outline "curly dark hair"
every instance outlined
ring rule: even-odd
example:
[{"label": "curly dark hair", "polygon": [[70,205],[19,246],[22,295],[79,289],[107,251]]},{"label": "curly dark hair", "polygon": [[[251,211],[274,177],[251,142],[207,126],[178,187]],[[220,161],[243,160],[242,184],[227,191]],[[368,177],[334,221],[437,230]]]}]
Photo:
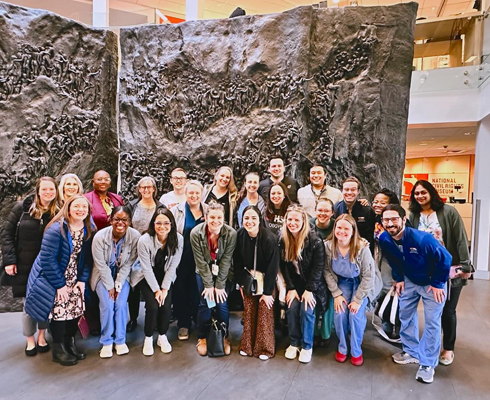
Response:
[{"label": "curly dark hair", "polygon": [[373,200],[378,194],[382,194],[389,198],[389,204],[400,204],[400,201],[398,197],[394,192],[389,189],[385,188],[384,188],[375,193]]},{"label": "curly dark hair", "polygon": [[164,215],[170,220],[171,224],[171,229],[168,235],[166,244],[168,247],[168,254],[173,256],[176,252],[178,247],[178,242],[177,229],[175,219],[172,212],[165,207],[158,207],[155,211],[150,221],[148,230],[146,232],[152,237],[156,236],[155,226],[154,226],[156,218],[160,215]]},{"label": "curly dark hair", "polygon": [[414,193],[417,186],[421,186],[427,190],[430,196],[430,201],[431,209],[435,211],[439,210],[444,206],[444,202],[432,184],[426,180],[418,180],[414,185],[410,195],[410,202],[409,209],[413,214],[418,214],[422,211],[422,207],[420,205],[415,199],[415,195]]}]

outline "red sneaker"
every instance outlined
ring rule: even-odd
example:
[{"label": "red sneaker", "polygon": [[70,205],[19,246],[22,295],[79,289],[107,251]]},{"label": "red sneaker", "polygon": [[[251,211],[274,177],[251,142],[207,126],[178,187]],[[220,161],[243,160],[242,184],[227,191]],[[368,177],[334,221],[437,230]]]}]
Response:
[{"label": "red sneaker", "polygon": [[346,361],[347,357],[347,355],[345,355],[337,351],[335,356],[335,360],[338,362],[343,363]]},{"label": "red sneaker", "polygon": [[360,366],[364,363],[363,356],[362,354],[358,357],[351,357],[351,361],[352,365],[356,366]]}]

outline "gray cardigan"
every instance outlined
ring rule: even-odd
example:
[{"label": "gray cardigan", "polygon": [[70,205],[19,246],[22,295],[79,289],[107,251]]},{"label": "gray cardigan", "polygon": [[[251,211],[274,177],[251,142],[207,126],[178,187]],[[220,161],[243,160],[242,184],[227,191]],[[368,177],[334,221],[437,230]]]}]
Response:
[{"label": "gray cardigan", "polygon": [[[455,208],[445,204],[436,213],[440,225],[442,230],[444,245],[452,257],[452,265],[461,265],[464,272],[473,272],[473,267],[471,263],[467,236],[463,221],[457,210]],[[420,218],[420,213],[410,213],[409,218],[408,218],[410,222],[415,229],[418,229]],[[450,280],[453,287],[463,286],[467,284],[467,280],[459,278]]]},{"label": "gray cardigan", "polygon": [[237,234],[235,230],[225,223],[221,229],[218,241],[218,250],[217,257],[219,268],[219,272],[214,286],[213,282],[213,278],[210,267],[212,260],[208,244],[208,240],[206,232],[207,223],[202,223],[194,228],[190,234],[190,239],[196,265],[196,271],[201,276],[205,288],[209,288],[224,289],[226,284],[227,279],[231,281],[233,278],[233,270],[232,266],[233,254],[236,246]]},{"label": "gray cardigan", "polygon": [[[158,239],[157,234],[153,237],[147,233],[142,236],[138,242],[138,257],[141,269],[135,270],[134,268],[131,274],[131,285],[134,287],[144,278],[154,293],[160,289],[156,278],[153,272],[153,268],[157,252],[162,246]],[[168,257],[164,267],[165,275],[160,288],[168,290],[176,278],[176,272],[182,255],[183,247],[183,237],[177,232],[178,240],[178,247],[174,255]]]},{"label": "gray cardigan", "polygon": [[[369,245],[365,245],[358,253],[355,263],[360,271],[360,282],[353,300],[360,305],[367,296],[372,302],[380,292],[382,284],[380,275],[370,251]],[[331,241],[325,241],[326,257],[326,264],[324,272],[324,277],[327,283],[328,287],[334,298],[342,295],[342,291],[338,288],[338,276],[333,272],[332,265],[332,258]]]},{"label": "gray cardigan", "polygon": [[[109,266],[112,251],[113,235],[113,227],[109,226],[97,232],[94,237],[92,244],[93,268],[90,283],[92,290],[95,290],[97,283],[101,280],[104,286],[108,290],[112,290],[115,286]],[[133,264],[137,258],[137,246],[140,235],[136,229],[128,227],[124,239],[123,250],[121,256],[121,265],[118,271],[118,275],[115,280],[122,285],[127,279],[129,282],[129,277],[131,270]]]},{"label": "gray cardigan", "polygon": [[[181,203],[180,203],[172,208],[171,211],[173,214],[176,222],[177,232],[181,234],[182,236],[183,232],[185,223],[185,206],[186,202],[185,201]],[[208,205],[202,202],[201,201],[201,205],[203,212],[204,216],[205,215]]]}]

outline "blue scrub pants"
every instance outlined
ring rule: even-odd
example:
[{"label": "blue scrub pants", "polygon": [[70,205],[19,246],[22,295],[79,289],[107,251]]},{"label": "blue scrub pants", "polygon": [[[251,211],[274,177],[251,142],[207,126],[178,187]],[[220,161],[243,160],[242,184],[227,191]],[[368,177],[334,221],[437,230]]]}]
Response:
[{"label": "blue scrub pants", "polygon": [[[399,299],[399,305],[401,326],[400,335],[404,351],[419,360],[420,365],[424,366],[437,367],[441,344],[441,317],[445,302],[440,304],[435,301],[433,296],[433,292],[427,292],[429,286],[420,286],[415,284],[405,277],[405,288]],[[425,327],[421,338],[419,340],[419,334],[417,308],[420,299],[422,299],[424,310]]]},{"label": "blue scrub pants", "polygon": [[353,300],[360,282],[359,277],[351,278],[345,278],[338,275],[338,287],[342,292],[342,296],[346,299],[347,305],[344,304],[345,311],[339,313],[335,312],[334,317],[334,322],[336,333],[339,339],[338,351],[344,355],[348,355],[348,338],[347,336],[350,330],[350,345],[352,357],[358,357],[362,355],[362,343],[367,321],[366,314],[366,308],[368,299],[364,298],[356,314],[351,313],[347,306]]},{"label": "blue scrub pants", "polygon": [[129,282],[125,281],[120,292],[117,297],[116,302],[109,297],[109,293],[101,281],[98,281],[96,288],[96,292],[99,298],[101,329],[101,336],[100,341],[101,345],[122,344],[126,343],[126,327],[128,320],[128,303],[127,303],[130,287]]}]

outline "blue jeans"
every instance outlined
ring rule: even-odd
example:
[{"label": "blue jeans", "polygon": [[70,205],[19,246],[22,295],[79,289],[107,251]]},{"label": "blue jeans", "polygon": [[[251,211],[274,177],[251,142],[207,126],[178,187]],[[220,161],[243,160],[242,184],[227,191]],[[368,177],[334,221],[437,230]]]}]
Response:
[{"label": "blue jeans", "polygon": [[315,309],[308,306],[306,311],[304,303],[294,299],[290,307],[286,308],[286,313],[288,324],[288,329],[290,340],[290,345],[296,347],[300,347],[305,350],[310,350],[313,346],[315,323]]},{"label": "blue jeans", "polygon": [[[204,286],[203,281],[200,275],[196,272],[196,280],[200,298],[198,309],[197,318],[197,335],[199,339],[207,338],[209,327],[211,323],[211,317],[212,309],[208,308],[207,302],[202,295],[202,293],[204,290]],[[227,300],[225,302],[221,303],[216,302],[217,317],[220,323],[223,322],[226,324],[227,332],[229,325],[229,310]],[[225,290],[228,296],[230,292],[231,286],[231,282],[227,281]]]},{"label": "blue jeans", "polygon": [[[99,298],[101,329],[101,335],[100,342],[102,345],[123,344],[126,342],[126,327],[128,320],[128,303],[127,303],[130,287],[129,282],[125,281],[120,292],[115,301],[109,297],[109,293],[101,281],[98,281],[96,288],[96,292]],[[115,332],[115,339],[113,336]]]},{"label": "blue jeans", "polygon": [[[344,303],[345,311],[339,313],[335,311],[334,318],[334,322],[335,328],[339,341],[338,351],[344,355],[348,354],[347,336],[350,330],[350,345],[352,357],[358,357],[362,355],[362,343],[367,321],[365,310],[369,299],[365,298],[359,308],[356,314],[351,313],[347,306]],[[341,291],[348,305],[352,302],[360,282],[360,278],[344,278],[338,275],[338,286]]]},{"label": "blue jeans", "polygon": [[[399,299],[401,328],[400,335],[404,351],[419,360],[420,365],[424,366],[437,367],[441,344],[441,317],[445,302],[440,304],[435,301],[433,296],[433,292],[427,292],[429,286],[420,286],[415,284],[405,277],[405,288]],[[425,327],[421,338],[419,340],[419,334],[417,308],[420,299],[422,299],[424,310]]]}]

